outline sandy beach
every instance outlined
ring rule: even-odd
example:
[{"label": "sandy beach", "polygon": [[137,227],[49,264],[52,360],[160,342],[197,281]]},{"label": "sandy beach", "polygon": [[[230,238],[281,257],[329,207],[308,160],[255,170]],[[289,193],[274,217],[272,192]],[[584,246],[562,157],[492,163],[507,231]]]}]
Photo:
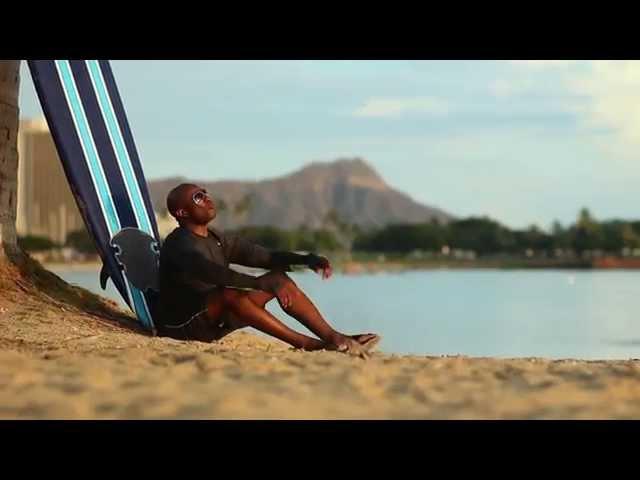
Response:
[{"label": "sandy beach", "polygon": [[299,352],[280,342],[240,331],[217,343],[185,342],[149,336],[127,324],[133,319],[111,302],[74,287],[60,286],[47,292],[20,282],[18,288],[5,290],[0,298],[0,418],[5,419],[575,419],[640,418],[640,360],[606,361],[547,360],[538,358],[508,359],[388,355],[376,352],[368,361],[333,352]]}]

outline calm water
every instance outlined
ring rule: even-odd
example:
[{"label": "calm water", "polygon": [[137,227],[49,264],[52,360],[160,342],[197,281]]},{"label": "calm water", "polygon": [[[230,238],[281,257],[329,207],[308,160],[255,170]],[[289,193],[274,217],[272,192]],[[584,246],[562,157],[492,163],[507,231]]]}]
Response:
[{"label": "calm water", "polygon": [[[313,300],[327,319],[341,330],[349,333],[376,332],[384,336],[379,348],[384,352],[400,354],[514,357],[542,356],[554,358],[611,359],[640,358],[640,271],[565,271],[435,270],[416,272],[354,276],[334,275],[328,282],[313,274],[294,274],[294,278]],[[106,293],[99,288],[98,272],[76,272],[65,270],[53,270],[67,281],[121,301],[110,281]],[[273,301],[267,308],[291,327],[304,331],[303,327],[280,311],[278,304]]]}]

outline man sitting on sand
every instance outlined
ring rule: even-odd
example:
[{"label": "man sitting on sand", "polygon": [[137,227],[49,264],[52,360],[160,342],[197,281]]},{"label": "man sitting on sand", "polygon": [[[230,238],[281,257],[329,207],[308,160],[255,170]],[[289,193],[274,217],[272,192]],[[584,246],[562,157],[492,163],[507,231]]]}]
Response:
[{"label": "man sitting on sand", "polygon": [[[181,184],[172,190],[167,197],[167,209],[180,225],[167,236],[161,248],[160,263],[160,298],[156,317],[158,334],[178,339],[212,342],[239,328],[249,326],[275,337],[297,348],[307,350],[335,350],[363,357],[381,338],[374,334],[346,335],[332,328],[309,299],[286,273],[290,265],[305,265],[326,279],[332,275],[330,262],[324,257],[313,254],[302,255],[291,252],[270,251],[237,235],[226,234],[207,226],[216,217],[216,207],[206,190],[194,184]],[[297,320],[319,338],[314,338],[292,330],[266,310],[265,305],[275,297],[285,312]],[[230,263],[269,270],[266,274],[256,277],[230,270]]]}]

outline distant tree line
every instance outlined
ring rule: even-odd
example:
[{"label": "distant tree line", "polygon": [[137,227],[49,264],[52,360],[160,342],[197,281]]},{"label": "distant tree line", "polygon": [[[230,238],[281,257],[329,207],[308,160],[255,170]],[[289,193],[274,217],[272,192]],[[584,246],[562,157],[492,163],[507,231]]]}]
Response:
[{"label": "distant tree line", "polygon": [[[240,234],[257,243],[274,250],[313,251],[328,252],[342,250],[351,250],[355,252],[372,252],[406,254],[417,251],[441,252],[445,248],[471,251],[480,256],[499,254],[520,255],[528,251],[535,254],[554,255],[558,250],[580,256],[587,251],[596,251],[619,254],[625,249],[632,251],[640,248],[640,221],[613,220],[598,222],[587,209],[582,209],[575,223],[565,227],[556,221],[548,233],[534,225],[525,230],[513,230],[488,217],[471,217],[442,224],[436,221],[417,224],[395,224],[375,229],[365,229],[334,219],[327,228],[313,229],[302,227],[290,231],[270,226],[249,226],[227,231]],[[46,238],[32,236],[19,238],[19,243],[24,250],[34,252],[67,246],[87,255],[96,253],[93,241],[85,229],[68,235],[65,245],[58,245]]]},{"label": "distant tree line", "polygon": [[22,236],[18,237],[18,244],[22,250],[29,252],[40,252],[54,249],[65,248],[71,248],[80,253],[91,255],[97,253],[94,242],[86,229],[70,232],[66,238],[65,242],[61,244],[56,242],[45,236],[32,235]]},{"label": "distant tree line", "polygon": [[526,251],[553,254],[559,250],[580,255],[587,251],[599,251],[619,254],[626,248],[630,250],[640,248],[640,221],[628,221],[614,220],[599,222],[595,220],[587,209],[582,209],[575,224],[564,227],[557,221],[553,224],[551,232],[546,232],[534,225],[524,230],[512,230],[487,217],[472,217],[455,221],[442,225],[436,222],[419,224],[401,224],[391,225],[359,235],[353,242],[353,251],[408,253],[417,250],[428,251],[440,251],[444,246],[453,249],[474,251],[478,256],[494,254],[521,254]]},{"label": "distant tree line", "polygon": [[313,230],[302,227],[294,230],[285,230],[269,226],[251,226],[227,231],[239,234],[267,248],[275,250],[300,251],[332,251],[341,250],[343,247],[334,233],[327,229],[317,229]]},{"label": "distant tree line", "polygon": [[24,236],[18,237],[17,242],[18,246],[24,251],[31,252],[37,252],[44,251],[59,247],[59,245],[46,237],[33,235]]},{"label": "distant tree line", "polygon": [[[375,229],[364,229],[341,222],[333,222],[334,228],[312,230],[301,228],[294,230],[284,230],[268,226],[239,228],[237,232],[268,248],[290,250],[315,251],[332,251],[350,249],[355,252],[373,252],[407,254],[417,251],[441,252],[443,248],[472,251],[478,256],[499,254],[518,255],[528,253],[554,256],[559,250],[566,254],[574,254],[579,256],[588,251],[599,251],[618,255],[625,249],[629,250],[640,249],[640,221],[611,220],[599,222],[593,218],[588,209],[582,208],[575,223],[564,227],[557,220],[547,233],[535,225],[523,230],[511,229],[488,217],[471,217],[444,224],[435,221],[418,224],[394,224]],[[349,241],[345,244],[345,233]]]}]

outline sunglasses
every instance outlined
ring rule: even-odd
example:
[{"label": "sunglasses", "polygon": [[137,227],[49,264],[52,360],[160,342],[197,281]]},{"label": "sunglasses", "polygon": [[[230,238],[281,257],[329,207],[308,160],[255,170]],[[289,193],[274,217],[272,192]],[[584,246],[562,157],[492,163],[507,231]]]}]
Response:
[{"label": "sunglasses", "polygon": [[205,191],[207,190],[201,190],[194,193],[192,199],[195,205],[202,206],[207,198],[211,199],[210,195]]}]

